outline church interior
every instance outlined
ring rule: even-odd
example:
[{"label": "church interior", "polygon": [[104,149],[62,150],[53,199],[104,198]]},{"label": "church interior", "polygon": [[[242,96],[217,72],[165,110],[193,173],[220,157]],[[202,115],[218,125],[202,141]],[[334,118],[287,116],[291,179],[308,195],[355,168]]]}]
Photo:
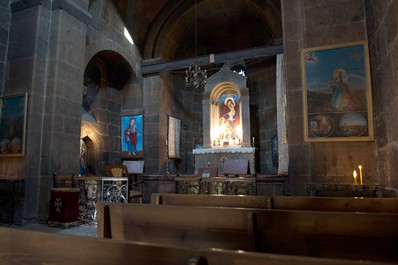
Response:
[{"label": "church interior", "polygon": [[[7,0],[0,3],[0,233],[0,246],[16,255],[20,251],[40,262],[98,264],[109,258],[122,261],[137,259],[139,264],[221,264],[227,261],[233,264],[358,264],[365,260],[369,264],[397,263],[398,223],[398,146],[397,95],[398,1],[350,0],[318,1],[300,0]],[[73,237],[10,230],[2,226],[24,227],[34,223],[69,228],[90,223],[96,223],[98,238],[85,239],[65,250],[65,243],[73,241]],[[45,250],[46,245],[56,248],[51,256],[36,254]],[[86,253],[79,257],[65,256],[64,251],[81,251]],[[105,249],[123,250],[132,250],[111,257]],[[93,247],[98,250],[95,257],[88,254]],[[36,240],[46,241],[43,246],[33,245]]]}]

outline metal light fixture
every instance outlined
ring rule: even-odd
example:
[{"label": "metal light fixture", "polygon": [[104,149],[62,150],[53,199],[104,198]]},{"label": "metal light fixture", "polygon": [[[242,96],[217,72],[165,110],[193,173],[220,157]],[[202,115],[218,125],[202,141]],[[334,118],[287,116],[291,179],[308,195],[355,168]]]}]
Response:
[{"label": "metal light fixture", "polygon": [[186,70],[186,78],[185,76],[186,87],[193,87],[196,89],[201,89],[205,87],[207,80],[207,74],[206,70],[201,70],[197,63],[197,19],[196,4],[196,0],[195,1],[195,62],[193,66],[190,66],[188,70]]}]

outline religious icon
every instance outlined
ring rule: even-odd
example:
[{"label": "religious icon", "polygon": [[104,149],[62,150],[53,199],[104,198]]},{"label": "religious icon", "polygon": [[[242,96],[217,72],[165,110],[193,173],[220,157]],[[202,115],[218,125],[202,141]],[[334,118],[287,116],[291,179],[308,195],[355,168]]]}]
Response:
[{"label": "religious icon", "polygon": [[218,141],[224,146],[227,145],[236,145],[240,144],[240,141],[237,128],[240,126],[239,105],[239,96],[235,93],[224,93],[219,99],[220,108],[219,125],[220,132]]},{"label": "religious icon", "polygon": [[121,127],[122,136],[121,134],[122,144],[122,158],[143,158],[143,138],[142,134],[143,130],[143,115],[128,115],[126,116],[122,116]]},{"label": "religious icon", "polygon": [[303,49],[302,54],[303,77],[304,117],[304,135],[305,141],[365,141],[374,140],[371,88],[370,72],[367,45],[365,41],[353,43],[345,44]]}]

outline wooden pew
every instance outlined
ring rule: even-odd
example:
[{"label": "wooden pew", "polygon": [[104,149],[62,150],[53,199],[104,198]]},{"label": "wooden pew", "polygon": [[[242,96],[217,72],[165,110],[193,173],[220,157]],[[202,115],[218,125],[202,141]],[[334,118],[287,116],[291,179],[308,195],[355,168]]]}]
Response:
[{"label": "wooden pew", "polygon": [[[184,248],[162,246],[158,244],[151,244],[129,241],[123,241],[55,234],[9,228],[0,228],[0,263],[5,265],[20,264],[36,265],[40,264],[67,265],[79,265],[126,264],[175,265],[219,265],[224,264],[245,265],[249,264],[254,265],[297,265],[301,264],[316,265],[364,265],[363,261],[354,261],[292,256],[214,249],[195,250]],[[385,263],[367,262],[366,265],[388,265]]]},{"label": "wooden pew", "polygon": [[398,215],[386,213],[345,212],[288,210],[255,210],[255,229],[257,237],[255,243],[257,250],[262,252],[321,257],[349,259],[357,259],[390,262],[398,262]]},{"label": "wooden pew", "polygon": [[270,208],[272,204],[271,197],[263,196],[247,195],[243,196],[237,195],[222,195],[200,194],[178,194],[166,193],[162,194],[158,193],[151,193],[151,204],[162,205],[199,206],[209,206],[232,207],[257,208],[265,209]]},{"label": "wooden pew", "polygon": [[96,202],[97,214],[98,238],[110,238],[122,240],[142,241],[152,243],[158,243],[168,245],[184,246],[198,249],[211,247],[225,249],[255,251],[255,236],[253,228],[253,212],[245,211],[237,211],[233,208],[225,208],[221,211],[215,207],[195,207],[147,205],[141,205],[125,204],[126,205],[100,202]]},{"label": "wooden pew", "polygon": [[385,198],[351,197],[312,197],[290,196],[277,196],[273,197],[261,196],[247,196],[225,195],[203,195],[181,194],[163,194],[153,193],[151,196],[151,203],[161,205],[174,205],[197,206],[241,207],[248,208],[271,209],[301,210],[318,211],[364,212],[398,213],[398,198]]},{"label": "wooden pew", "polygon": [[100,237],[105,237],[124,240],[142,241],[152,243],[159,243],[171,246],[183,246],[197,249],[210,247],[228,249],[239,249],[260,252],[340,259],[358,259],[387,262],[398,262],[398,215],[385,213],[363,213],[312,211],[280,210],[246,208],[154,205],[108,204],[100,203],[96,205],[101,209],[98,218],[103,223],[102,227],[98,232]]},{"label": "wooden pew", "polygon": [[354,212],[369,212],[392,213],[398,213],[398,198],[386,198],[352,197],[310,197],[288,196],[277,196],[272,198],[271,203],[271,208],[274,209],[308,210],[319,211],[331,211]]}]

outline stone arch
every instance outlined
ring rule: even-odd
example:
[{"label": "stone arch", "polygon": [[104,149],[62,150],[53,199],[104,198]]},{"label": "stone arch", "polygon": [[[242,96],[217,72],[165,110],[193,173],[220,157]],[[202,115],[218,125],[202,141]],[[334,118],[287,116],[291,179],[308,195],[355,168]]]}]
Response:
[{"label": "stone arch", "polygon": [[[165,6],[152,24],[147,35],[144,50],[144,58],[148,59],[153,58],[160,58],[163,60],[170,60],[194,56],[193,44],[194,24],[195,5],[193,1],[172,1]],[[282,29],[280,24],[274,21],[281,21],[279,7],[271,0],[267,5],[263,5],[254,1],[240,0],[231,1],[211,0],[198,0],[196,6],[199,25],[198,31],[204,30],[216,26],[212,23],[215,17],[224,17],[225,13],[229,13],[239,11],[239,13],[232,13],[230,17],[236,18],[228,23],[237,30],[238,27],[241,30],[237,35],[249,33],[245,28],[241,26],[242,16],[247,18],[245,25],[248,27],[259,27],[261,24],[261,35],[256,36],[258,43],[270,43],[276,38],[280,38],[282,34]],[[240,41],[243,43],[245,38],[238,39],[233,42],[226,40],[229,38],[217,42],[222,43],[224,48],[229,44],[229,50],[237,50],[243,49],[233,43]],[[212,35],[201,42],[203,46],[198,48],[200,54],[209,53],[206,47],[206,43],[213,43],[213,40],[221,37]],[[246,10],[236,9],[236,5],[244,5]],[[248,21],[252,21],[253,25],[247,25]],[[190,54],[178,54],[182,51]],[[220,32],[215,29],[214,32]]]},{"label": "stone arch", "polygon": [[81,135],[80,139],[84,141],[86,143],[87,147],[87,163],[86,163],[88,167],[92,167],[86,170],[86,174],[91,174],[95,175],[98,170],[100,170],[101,166],[99,161],[100,161],[99,153],[102,148],[101,141],[100,137],[94,132],[98,130],[96,127],[96,125],[85,122],[83,122],[81,128]]},{"label": "stone arch", "polygon": [[[129,66],[131,74],[129,82],[135,82],[142,79],[139,75],[136,74],[140,72],[139,66],[140,68],[141,60],[140,58],[129,52],[120,45],[109,39],[102,39],[93,43],[86,47],[86,57],[85,61],[86,61],[85,65],[88,65],[90,61],[94,58],[99,54],[118,54],[119,59],[123,59],[122,64],[125,66]],[[120,62],[114,62],[115,64]]]},{"label": "stone arch", "polygon": [[[97,160],[89,159],[92,165],[93,171],[100,174],[104,174],[104,164],[119,161],[121,156],[118,141],[120,138],[120,118],[124,109],[124,96],[130,88],[128,84],[132,79],[136,79],[134,71],[128,60],[124,58],[121,54],[112,50],[101,50],[93,55],[88,62],[84,74],[84,82],[83,86],[84,90],[82,101],[83,112],[81,130],[81,139],[86,140],[91,147],[90,154]],[[88,130],[91,134],[86,134]],[[104,152],[107,155],[103,157]]]}]

